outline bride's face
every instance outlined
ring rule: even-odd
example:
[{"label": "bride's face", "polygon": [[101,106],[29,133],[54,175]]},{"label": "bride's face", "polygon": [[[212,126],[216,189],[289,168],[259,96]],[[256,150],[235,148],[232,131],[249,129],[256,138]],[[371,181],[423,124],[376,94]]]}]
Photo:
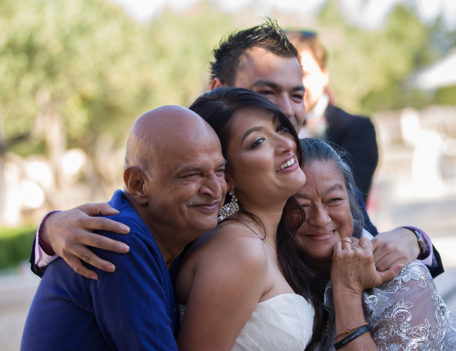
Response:
[{"label": "bride's face", "polygon": [[297,240],[302,247],[305,253],[316,260],[324,262],[330,262],[332,255],[334,244],[343,238],[350,237],[353,231],[353,220],[350,208],[349,197],[343,176],[334,161],[322,161],[316,160],[305,164],[304,169],[307,176],[307,183],[297,192],[296,197],[305,214],[305,221],[297,231],[296,236]]},{"label": "bride's face", "polygon": [[230,185],[234,190],[241,203],[245,206],[257,204],[267,204],[286,200],[305,184],[306,177],[298,163],[295,140],[286,127],[280,123],[279,119],[267,111],[257,108],[244,108],[234,114],[229,123],[229,141],[227,147],[227,153],[228,165],[227,174]]}]

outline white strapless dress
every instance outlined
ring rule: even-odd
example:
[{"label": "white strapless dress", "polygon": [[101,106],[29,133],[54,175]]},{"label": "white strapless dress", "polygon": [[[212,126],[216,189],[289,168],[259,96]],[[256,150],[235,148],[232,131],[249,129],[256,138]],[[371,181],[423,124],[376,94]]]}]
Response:
[{"label": "white strapless dress", "polygon": [[[259,303],[239,335],[231,351],[303,351],[309,342],[312,335],[314,312],[313,306],[310,304],[300,295],[292,293],[288,293],[279,295]],[[180,305],[181,320],[185,311],[185,306]]]}]

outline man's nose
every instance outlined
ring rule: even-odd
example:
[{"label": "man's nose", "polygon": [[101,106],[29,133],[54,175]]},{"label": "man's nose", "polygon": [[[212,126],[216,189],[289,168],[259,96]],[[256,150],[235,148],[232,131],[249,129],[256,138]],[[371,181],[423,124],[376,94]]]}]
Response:
[{"label": "man's nose", "polygon": [[224,177],[219,175],[214,172],[210,172],[205,179],[204,183],[201,188],[201,190],[204,194],[208,195],[212,198],[214,199],[218,199],[222,197],[225,193],[226,191],[226,182]]},{"label": "man's nose", "polygon": [[277,105],[288,118],[290,119],[294,117],[294,111],[292,105],[292,101],[291,103],[290,97],[283,93],[277,101]]}]

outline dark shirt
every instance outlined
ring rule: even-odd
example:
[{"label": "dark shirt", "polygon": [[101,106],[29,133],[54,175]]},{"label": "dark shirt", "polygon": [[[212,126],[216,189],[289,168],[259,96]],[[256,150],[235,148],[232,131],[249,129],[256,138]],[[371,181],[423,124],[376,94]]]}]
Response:
[{"label": "dark shirt", "polygon": [[99,277],[97,281],[87,279],[74,272],[62,259],[58,259],[49,265],[41,281],[29,311],[22,339],[21,350],[164,350],[177,350],[175,338],[176,322],[176,314],[175,301],[171,281],[167,267],[151,232],[119,189],[114,194],[110,202],[111,206],[119,210],[120,214],[112,218],[129,226],[131,230],[130,235],[121,235],[104,232],[100,234],[125,242],[130,248],[130,254],[117,254],[109,251],[95,250],[97,255],[115,264],[116,273],[108,273],[95,269]]},{"label": "dark shirt", "polygon": [[327,141],[336,144],[348,153],[350,166],[351,166],[356,183],[362,194],[364,201],[366,201],[373,177],[378,161],[378,149],[375,128],[369,118],[350,114],[336,106],[329,104],[325,112],[325,116],[327,123],[326,137]]}]

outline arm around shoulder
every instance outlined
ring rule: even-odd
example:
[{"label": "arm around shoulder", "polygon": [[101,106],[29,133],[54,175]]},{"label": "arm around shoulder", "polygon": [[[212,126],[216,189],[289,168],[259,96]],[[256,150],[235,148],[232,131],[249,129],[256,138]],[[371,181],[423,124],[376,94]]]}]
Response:
[{"label": "arm around shoulder", "polygon": [[66,211],[56,211],[48,213],[43,219],[37,232],[31,259],[32,270],[38,274],[42,274],[47,266],[57,255],[63,258],[74,271],[88,278],[97,279],[96,273],[83,265],[81,261],[88,263],[102,270],[111,271],[115,269],[111,263],[101,259],[90,250],[88,246],[114,251],[120,253],[128,252],[128,247],[121,243],[94,233],[95,230],[104,230],[119,233],[128,233],[128,227],[111,219],[98,216],[103,215],[109,215],[118,214],[117,210],[105,203],[87,204]]}]

